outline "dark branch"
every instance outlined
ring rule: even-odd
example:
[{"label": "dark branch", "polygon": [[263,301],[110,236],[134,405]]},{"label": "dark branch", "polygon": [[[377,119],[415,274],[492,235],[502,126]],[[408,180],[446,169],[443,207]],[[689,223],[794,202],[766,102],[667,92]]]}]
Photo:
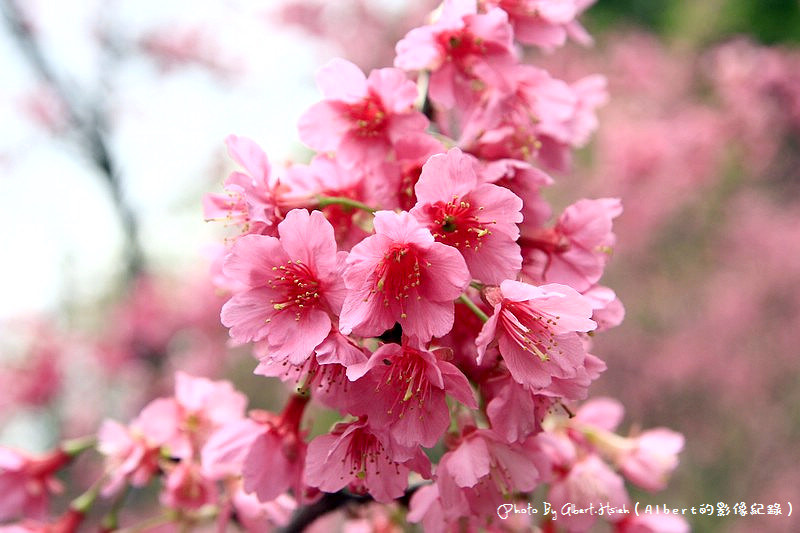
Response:
[{"label": "dark branch", "polygon": [[144,268],[144,257],[139,237],[138,225],[134,212],[125,200],[118,168],[110,151],[106,139],[106,122],[105,117],[99,106],[82,105],[67,88],[64,82],[57,77],[45,56],[36,38],[14,0],[1,0],[0,7],[7,25],[20,50],[34,71],[42,81],[48,84],[64,105],[70,124],[79,137],[82,148],[106,183],[117,211],[126,240],[126,271],[131,280]]},{"label": "dark branch", "polygon": [[302,508],[297,511],[288,525],[279,532],[281,533],[300,533],[317,519],[328,513],[336,510],[350,503],[363,504],[372,501],[371,496],[361,496],[342,491],[335,493],[327,493],[323,495],[321,499],[312,504]]},{"label": "dark branch", "polygon": [[[300,533],[303,531],[316,520],[328,513],[349,505],[363,505],[374,501],[372,497],[368,495],[356,495],[343,490],[335,493],[325,493],[321,499],[310,505],[299,509],[294,515],[290,523],[284,528],[279,530],[279,533]],[[408,507],[411,497],[422,485],[415,485],[408,488],[403,495],[394,502],[399,504]]]}]

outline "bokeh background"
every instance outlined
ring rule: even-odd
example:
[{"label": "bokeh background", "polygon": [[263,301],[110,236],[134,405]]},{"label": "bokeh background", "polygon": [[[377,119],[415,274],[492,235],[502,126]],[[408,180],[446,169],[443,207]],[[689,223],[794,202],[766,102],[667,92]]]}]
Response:
[{"label": "bokeh background", "polygon": [[[214,291],[207,272],[226,233],[222,225],[203,222],[201,196],[216,191],[232,167],[221,142],[229,132],[254,138],[265,148],[274,166],[308,157],[295,132],[297,117],[318,98],[313,71],[333,56],[344,56],[367,69],[391,64],[394,43],[433,7],[433,1],[215,0],[206,1],[0,0],[4,17],[0,26],[0,321],[0,444],[42,451],[62,437],[90,433],[105,415],[126,419],[151,398],[172,390],[171,370],[235,379],[257,407],[273,405],[277,393],[250,373],[254,364],[243,349],[231,349],[217,318],[223,298]],[[616,290],[628,310],[624,325],[597,337],[595,351],[610,367],[594,386],[594,395],[613,395],[625,404],[629,426],[668,426],[686,435],[686,448],[669,489],[656,495],[634,492],[632,499],[682,508],[717,502],[771,505],[800,505],[800,48],[800,1],[784,0],[599,0],[582,19],[597,41],[591,49],[573,45],[551,54],[529,52],[531,60],[570,82],[595,71],[608,77],[611,100],[600,112],[600,130],[548,194],[558,207],[581,197],[621,196],[626,211],[614,224],[619,241],[603,282]],[[692,520],[694,531],[800,531],[798,516],[731,516]]]}]

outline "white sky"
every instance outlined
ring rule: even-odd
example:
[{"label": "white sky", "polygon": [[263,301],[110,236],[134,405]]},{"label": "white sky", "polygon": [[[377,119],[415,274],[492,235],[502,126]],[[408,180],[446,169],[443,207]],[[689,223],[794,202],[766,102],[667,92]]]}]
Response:
[{"label": "white sky", "polygon": [[[142,29],[161,26],[173,20],[185,24],[198,20],[210,26],[222,45],[222,56],[235,58],[243,73],[230,83],[221,83],[199,68],[178,69],[163,75],[142,57],[123,61],[111,77],[109,105],[115,125],[112,147],[123,170],[127,195],[139,216],[143,241],[156,266],[171,268],[195,264],[204,243],[214,242],[215,227],[203,221],[199,198],[204,191],[218,192],[231,164],[224,155],[223,138],[230,133],[249,136],[260,142],[274,163],[280,163],[300,148],[295,125],[302,111],[320,97],[313,83],[313,71],[329,57],[298,31],[270,24],[268,12],[277,8],[281,1],[170,1],[104,2],[97,0],[32,0],[21,3],[35,12],[47,54],[59,73],[81,87],[82,95],[96,89],[99,53],[92,37],[91,14],[104,4],[121,35],[138,35]],[[37,83],[3,26],[0,32],[0,124],[0,319],[34,313],[101,296],[121,269],[121,233],[105,186],[72,143],[54,137],[33,125],[20,104]]]}]

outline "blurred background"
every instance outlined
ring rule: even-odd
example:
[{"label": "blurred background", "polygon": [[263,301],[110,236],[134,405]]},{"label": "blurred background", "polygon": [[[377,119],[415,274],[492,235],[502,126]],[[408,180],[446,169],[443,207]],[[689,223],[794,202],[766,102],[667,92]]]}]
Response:
[{"label": "blurred background", "polygon": [[[0,251],[0,444],[42,451],[63,437],[90,433],[105,415],[126,419],[151,398],[172,390],[171,370],[235,379],[258,407],[272,405],[275,394],[251,373],[254,361],[244,351],[231,350],[217,316],[224,297],[215,292],[207,274],[226,233],[221,224],[203,222],[201,196],[216,191],[233,166],[222,143],[228,133],[249,136],[262,144],[274,166],[307,158],[294,127],[302,111],[320,97],[312,81],[315,70],[333,56],[345,57],[368,69],[391,64],[394,44],[434,6],[434,1],[212,0],[206,1],[0,0],[0,66]],[[782,0],[599,0],[581,19],[597,41],[591,49],[572,45],[548,55],[530,51],[530,60],[569,82],[596,71],[608,77],[611,100],[600,112],[600,130],[548,194],[558,209],[580,197],[622,197],[625,213],[614,222],[619,241],[603,282],[618,293],[628,310],[624,325],[597,337],[594,352],[608,362],[608,370],[593,386],[593,395],[611,395],[623,401],[630,426],[668,426],[687,436],[681,464],[666,492],[655,495],[634,492],[632,499],[683,508],[716,502],[772,505],[800,504],[800,48],[800,1]],[[783,517],[699,517],[691,523],[695,531],[799,531],[800,521]]]}]

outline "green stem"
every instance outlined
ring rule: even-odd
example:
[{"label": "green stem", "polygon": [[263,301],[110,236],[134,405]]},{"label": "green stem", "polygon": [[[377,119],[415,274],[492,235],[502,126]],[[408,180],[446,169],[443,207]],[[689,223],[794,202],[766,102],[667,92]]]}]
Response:
[{"label": "green stem", "polygon": [[72,500],[69,508],[83,515],[88,513],[95,501],[99,493],[102,478],[101,478],[82,494]]},{"label": "green stem", "polygon": [[477,316],[484,322],[487,322],[489,318],[487,314],[483,311],[465,294],[460,294],[459,301],[465,305]]},{"label": "green stem", "polygon": [[95,436],[87,436],[63,441],[60,446],[61,450],[69,456],[74,457],[89,449],[93,448],[96,444],[97,440]]},{"label": "green stem", "polygon": [[101,523],[104,531],[116,531],[119,527],[119,520],[118,515],[130,491],[130,487],[128,484],[117,496],[113,502],[111,507]]},{"label": "green stem", "polygon": [[340,205],[346,207],[360,209],[369,213],[373,213],[378,210],[358,201],[345,197],[339,197],[323,196],[321,195],[317,197],[319,207],[322,208],[332,205]]}]

